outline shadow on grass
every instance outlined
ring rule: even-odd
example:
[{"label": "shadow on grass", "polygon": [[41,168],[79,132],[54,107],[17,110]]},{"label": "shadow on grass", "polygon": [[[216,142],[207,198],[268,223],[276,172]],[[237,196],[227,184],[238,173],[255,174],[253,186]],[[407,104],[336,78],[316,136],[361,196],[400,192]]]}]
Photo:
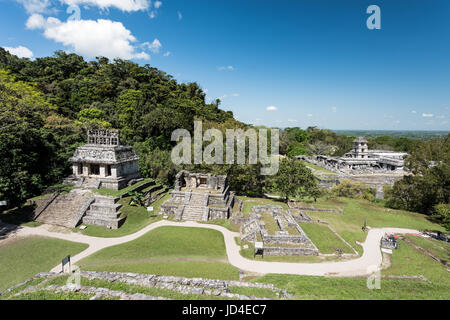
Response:
[{"label": "shadow on grass", "polygon": [[9,209],[4,212],[0,213],[0,240],[4,239],[21,228],[23,225],[30,226],[37,226],[41,224],[41,223],[32,220],[33,212],[35,208],[35,205],[23,205],[25,206]]}]

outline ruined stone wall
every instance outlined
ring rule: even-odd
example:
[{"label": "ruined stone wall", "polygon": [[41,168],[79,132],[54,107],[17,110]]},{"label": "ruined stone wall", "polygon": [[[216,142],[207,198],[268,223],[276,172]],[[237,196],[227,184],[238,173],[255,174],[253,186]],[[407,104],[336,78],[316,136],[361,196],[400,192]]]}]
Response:
[{"label": "ruined stone wall", "polygon": [[227,208],[209,208],[209,219],[211,220],[224,219],[228,219],[229,215],[229,209]]},{"label": "ruined stone wall", "polygon": [[264,246],[263,251],[264,255],[269,256],[315,256],[319,255],[319,253],[317,249],[304,248],[295,248],[273,247],[268,247]]}]

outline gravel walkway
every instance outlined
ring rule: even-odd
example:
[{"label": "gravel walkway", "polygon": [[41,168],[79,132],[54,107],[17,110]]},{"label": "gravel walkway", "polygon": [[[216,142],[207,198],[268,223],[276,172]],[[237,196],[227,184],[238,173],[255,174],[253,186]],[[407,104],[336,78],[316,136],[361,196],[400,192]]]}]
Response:
[{"label": "gravel walkway", "polygon": [[[239,233],[232,232],[223,227],[215,225],[202,224],[195,222],[182,222],[160,221],[149,225],[134,234],[116,238],[105,238],[93,237],[71,232],[67,233],[61,233],[47,230],[51,227],[47,225],[43,225],[34,228],[30,227],[21,227],[14,232],[13,237],[40,236],[55,238],[76,242],[86,243],[90,246],[85,250],[71,258],[71,262],[74,264],[86,257],[102,249],[134,240],[142,236],[150,231],[163,226],[173,226],[192,227],[212,229],[216,230],[222,233],[224,237],[229,263],[238,268],[247,271],[262,274],[272,273],[304,275],[329,276],[365,276],[373,273],[374,269],[379,267],[382,262],[382,255],[380,249],[380,240],[385,233],[418,233],[419,231],[410,229],[392,228],[378,228],[369,230],[366,240],[363,244],[363,255],[359,258],[351,260],[339,262],[305,263],[272,262],[258,261],[252,261],[241,256],[239,252],[240,248],[235,242],[234,238],[239,237]],[[58,272],[62,269],[59,265],[51,270],[53,272]],[[0,243],[9,239],[0,240]]]}]

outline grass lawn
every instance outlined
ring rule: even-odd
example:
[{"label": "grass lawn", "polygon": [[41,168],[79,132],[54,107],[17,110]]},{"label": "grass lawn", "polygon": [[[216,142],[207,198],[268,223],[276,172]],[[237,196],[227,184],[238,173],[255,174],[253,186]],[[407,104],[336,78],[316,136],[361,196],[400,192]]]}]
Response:
[{"label": "grass lawn", "polygon": [[223,236],[219,231],[197,228],[175,227],[160,227],[133,241],[120,245],[106,248],[80,261],[78,265],[86,270],[103,271],[131,272],[152,274],[184,276],[189,277],[200,277],[220,279],[239,279],[238,270],[227,262],[225,247]]},{"label": "grass lawn", "polygon": [[40,237],[29,237],[21,239],[12,240],[0,245],[0,291],[23,281],[31,277],[40,272],[47,272],[59,263],[65,256],[69,255],[73,256],[87,248],[86,244],[71,242],[63,240]]},{"label": "grass lawn", "polygon": [[432,284],[419,280],[389,279],[381,279],[381,290],[371,290],[367,288],[367,278],[333,278],[309,276],[269,274],[262,277],[253,279],[252,281],[259,282],[274,283],[277,287],[286,289],[294,295],[294,299],[322,299],[336,299],[341,300],[346,299],[350,300],[405,299],[442,299],[446,300],[450,299],[450,286],[438,283]]},{"label": "grass lawn", "polygon": [[132,206],[128,205],[131,197],[125,197],[118,202],[123,205],[120,210],[123,216],[127,217],[123,225],[119,229],[111,230],[101,226],[88,226],[84,231],[77,228],[73,230],[89,236],[102,237],[108,238],[113,237],[119,237],[137,232],[138,231],[148,225],[162,219],[162,216],[156,214],[160,211],[161,206],[170,196],[169,192],[166,195],[151,205],[155,208],[153,212],[148,212],[145,207]]},{"label": "grass lawn", "polygon": [[5,211],[5,212],[0,213],[0,220],[5,223],[23,226],[34,227],[38,226],[42,224],[41,222],[35,221],[30,220],[30,216],[34,210],[34,205],[23,205],[25,206],[13,208]]},{"label": "grass lawn", "polygon": [[324,199],[322,198],[317,200],[317,207],[333,205],[344,209],[344,213],[314,212],[309,210],[308,214],[315,220],[319,219],[325,221],[361,254],[362,254],[362,248],[354,243],[355,241],[364,242],[367,234],[362,231],[365,219],[367,219],[367,225],[374,228],[381,227],[391,227],[408,228],[422,230],[437,230],[444,231],[443,227],[440,226],[427,220],[425,215],[401,210],[389,209],[374,203],[361,199],[350,199],[346,198],[330,199]]},{"label": "grass lawn", "polygon": [[319,250],[320,253],[327,254],[337,253],[336,249],[340,247],[343,251],[343,253],[354,253],[353,250],[334,234],[326,225],[317,223],[301,223],[300,226],[311,240],[316,246]]},{"label": "grass lawn", "polygon": [[409,235],[404,236],[415,244],[425,249],[433,255],[441,260],[450,261],[450,243],[430,238],[425,238]]},{"label": "grass lawn", "polygon": [[235,224],[231,222],[231,219],[220,219],[216,220],[211,220],[206,222],[200,221],[199,223],[205,224],[209,224],[218,225],[223,227],[231,231],[235,232],[239,232],[240,230],[240,226],[239,224]]},{"label": "grass lawn", "polygon": [[[320,212],[308,211],[308,214],[316,221],[319,219],[326,222],[362,255],[362,247],[356,244],[356,241],[364,242],[368,234],[361,230],[366,218],[369,227],[391,227],[408,228],[422,230],[435,230],[444,231],[443,227],[440,226],[427,220],[425,215],[401,210],[397,210],[386,208],[379,204],[362,199],[336,198],[319,198],[316,202],[312,202],[313,206],[320,208],[340,208],[344,210],[344,214],[329,212]],[[280,205],[287,210],[287,205],[283,202],[275,199],[257,198],[238,196],[244,203],[243,211],[244,215],[248,215],[252,207],[258,205]],[[325,249],[325,253],[336,243],[342,243],[333,233],[333,237],[327,237],[320,234],[316,235],[313,230],[309,230],[307,225],[304,230],[315,244]],[[322,229],[327,234],[332,231]],[[319,228],[313,225],[309,229]],[[335,237],[340,242],[334,242]]]},{"label": "grass lawn", "polygon": [[142,185],[149,182],[153,181],[153,179],[147,178],[145,179],[125,188],[124,188],[120,190],[113,190],[104,188],[96,189],[98,190],[93,190],[94,193],[106,196],[110,196],[119,197]]},{"label": "grass lawn", "polygon": [[283,207],[283,209],[287,210],[288,208],[286,203],[282,200],[273,199],[259,198],[254,198],[243,196],[238,196],[238,198],[244,202],[242,211],[245,217],[246,216],[250,213],[253,206],[270,205],[277,205]]},{"label": "grass lawn", "polygon": [[338,176],[338,174],[330,170],[326,169],[314,164],[304,161],[299,160],[305,165],[305,166],[310,168],[314,169],[319,172],[321,176],[325,175],[330,176]]},{"label": "grass lawn", "polygon": [[[442,285],[447,285],[449,297],[450,299],[450,272],[447,271],[445,266],[431,258],[402,240],[399,240],[398,245],[398,249],[393,251],[391,262],[392,263],[391,267],[383,271],[382,274],[387,275],[413,275],[411,276],[423,275],[435,285],[441,284]],[[427,239],[422,239],[427,241]]]},{"label": "grass lawn", "polygon": [[252,279],[252,281],[261,282],[272,283],[280,288],[284,288],[295,295],[295,299],[442,299],[446,300],[450,299],[450,278],[449,273],[443,265],[422,253],[405,242],[400,240],[398,250],[394,250],[390,268],[381,271],[382,276],[395,275],[409,275],[414,276],[423,275],[432,282],[430,283],[422,280],[408,279],[381,279],[381,290],[369,290],[366,285],[367,278],[334,278],[287,275],[269,274],[259,278]]}]

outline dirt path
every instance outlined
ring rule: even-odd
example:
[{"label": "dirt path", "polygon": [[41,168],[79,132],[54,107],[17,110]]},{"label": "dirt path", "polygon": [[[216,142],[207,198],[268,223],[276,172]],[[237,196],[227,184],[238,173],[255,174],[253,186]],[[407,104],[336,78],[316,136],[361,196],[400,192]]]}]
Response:
[{"label": "dirt path", "polygon": [[[223,227],[215,225],[202,224],[195,222],[182,222],[160,221],[149,225],[134,234],[116,238],[105,238],[93,237],[71,232],[67,233],[61,233],[49,231],[49,225],[43,225],[35,228],[25,227],[21,227],[16,231],[14,236],[22,237],[31,236],[42,236],[56,238],[76,242],[86,243],[90,246],[85,250],[71,258],[73,264],[90,255],[102,249],[134,240],[142,236],[150,231],[163,226],[174,226],[204,228],[217,230],[223,234],[229,263],[238,268],[247,271],[262,274],[272,273],[304,275],[329,276],[364,276],[372,273],[374,268],[380,267],[382,262],[382,255],[380,249],[380,239],[386,233],[418,233],[417,230],[394,228],[383,228],[371,229],[368,233],[366,240],[363,244],[363,255],[359,258],[347,261],[335,262],[309,263],[296,263],[255,261],[247,259],[239,254],[240,248],[235,242],[234,238],[239,237],[239,233],[232,232]],[[61,268],[59,264],[51,270],[58,273]]]}]

